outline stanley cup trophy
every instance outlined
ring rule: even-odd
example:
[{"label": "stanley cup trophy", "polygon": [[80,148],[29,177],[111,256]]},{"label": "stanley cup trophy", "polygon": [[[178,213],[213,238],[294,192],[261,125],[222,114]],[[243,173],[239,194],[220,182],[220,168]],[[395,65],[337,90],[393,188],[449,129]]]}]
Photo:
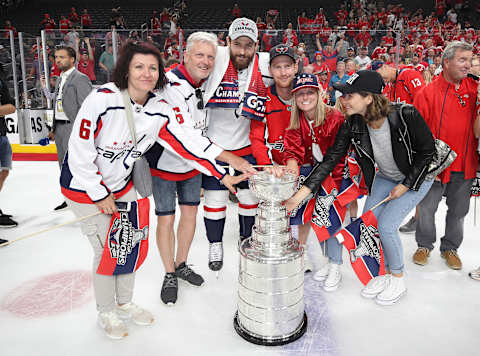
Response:
[{"label": "stanley cup trophy", "polygon": [[251,238],[243,240],[239,246],[240,258],[238,292],[238,310],[234,319],[234,327],[238,334],[247,341],[257,344],[273,346],[286,344],[295,341],[305,333],[307,325],[307,317],[304,311],[304,266],[303,249],[295,239],[291,236],[286,208],[280,203],[290,197],[296,192],[297,177],[291,174],[286,174],[279,178],[265,172],[260,172],[249,178],[249,187],[260,201]]}]

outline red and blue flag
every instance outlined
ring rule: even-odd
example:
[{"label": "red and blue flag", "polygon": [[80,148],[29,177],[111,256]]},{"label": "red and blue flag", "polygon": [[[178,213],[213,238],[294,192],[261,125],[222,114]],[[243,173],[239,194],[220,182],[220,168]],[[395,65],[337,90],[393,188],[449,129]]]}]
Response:
[{"label": "red and blue flag", "polygon": [[115,275],[135,272],[142,264],[146,258],[148,251],[149,221],[149,198],[145,198],[128,203],[128,208],[123,211],[119,211],[112,216],[103,251],[101,260],[97,269],[97,274],[108,275]]},{"label": "red and blue flag", "polygon": [[316,196],[312,214],[311,223],[312,227],[316,234],[319,241],[321,242],[327,240],[329,237],[334,236],[337,231],[341,228],[346,212],[346,207],[340,204],[340,203],[336,198],[338,194],[338,190],[336,184],[331,176],[328,176],[322,183]]},{"label": "red and blue flag", "polygon": [[336,234],[337,239],[342,243],[347,250],[351,264],[359,280],[365,285],[373,278],[385,274],[384,256],[377,227],[377,220],[373,212],[370,210],[354,221]]}]

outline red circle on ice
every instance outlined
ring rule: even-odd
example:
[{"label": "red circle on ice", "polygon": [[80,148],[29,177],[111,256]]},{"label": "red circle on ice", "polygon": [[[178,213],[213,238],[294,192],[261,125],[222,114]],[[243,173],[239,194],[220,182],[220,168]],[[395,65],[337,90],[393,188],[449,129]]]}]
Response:
[{"label": "red circle on ice", "polygon": [[22,318],[36,318],[53,315],[69,311],[79,307],[89,302],[93,298],[92,287],[92,279],[91,272],[87,271],[66,271],[31,280],[10,291],[1,303],[0,308]]}]

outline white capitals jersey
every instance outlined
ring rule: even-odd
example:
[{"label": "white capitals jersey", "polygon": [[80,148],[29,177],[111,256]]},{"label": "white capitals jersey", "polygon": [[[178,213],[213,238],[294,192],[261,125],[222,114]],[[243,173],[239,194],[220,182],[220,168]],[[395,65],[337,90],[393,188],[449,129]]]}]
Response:
[{"label": "white capitals jersey", "polygon": [[[164,99],[152,93],[143,106],[131,102],[138,146],[134,147],[127,119],[122,95],[117,87],[112,83],[108,83],[89,94],[81,106],[73,126],[67,153],[64,160],[60,180],[62,192],[67,198],[80,203],[90,203],[99,201],[105,198],[112,192],[117,198],[126,193],[132,187],[131,176],[134,161],[141,157],[156,141],[166,149],[183,157],[196,169],[204,173],[221,179],[225,173],[224,169],[216,165],[214,161],[209,159],[203,149],[199,149],[194,137],[182,129],[181,120]],[[189,113],[182,113],[184,118]]]},{"label": "white capitals jersey", "polygon": [[[207,107],[208,116],[207,119],[207,136],[219,146],[239,156],[243,156],[251,154],[250,140],[249,136],[250,132],[250,119],[241,115],[242,109],[240,104],[237,108],[213,108]],[[264,83],[267,88],[273,82],[268,69],[269,61],[269,53],[259,53],[259,70],[261,71]],[[238,88],[240,101],[242,101],[244,94],[248,87],[248,68],[238,71]],[[220,97],[225,93],[217,93],[223,88],[219,87],[216,91],[216,95]],[[217,51],[217,52],[222,48],[218,48]],[[210,98],[204,98],[207,100]]]},{"label": "white capitals jersey", "polygon": [[[203,103],[203,96],[204,88],[196,86],[183,65],[180,65],[165,74],[169,81],[165,87],[159,94],[163,98],[173,106],[173,110],[178,113],[189,113],[183,117],[182,128],[189,133],[190,137],[195,137],[195,141],[199,149],[203,150],[206,156],[213,160],[224,151],[223,149],[214,144],[210,139],[205,136],[207,111],[203,108],[203,104],[199,108],[199,102]],[[158,150],[152,150],[149,154],[148,158],[151,166],[151,174],[167,180],[173,180],[177,181],[187,179],[199,174],[185,159],[181,158],[177,155],[167,151],[163,151],[159,157],[152,157]]]}]

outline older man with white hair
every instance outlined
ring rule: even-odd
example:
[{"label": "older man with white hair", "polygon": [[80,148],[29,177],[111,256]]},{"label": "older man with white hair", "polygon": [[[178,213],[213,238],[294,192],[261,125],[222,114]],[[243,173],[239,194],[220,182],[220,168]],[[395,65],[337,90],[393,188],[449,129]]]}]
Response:
[{"label": "older man with white hair", "polygon": [[[178,285],[177,278],[181,278],[194,285],[199,286],[204,282],[203,278],[192,270],[186,263],[189,251],[194,235],[196,224],[196,216],[200,199],[202,176],[197,170],[192,170],[185,160],[167,152],[164,152],[158,144],[152,148],[147,155],[151,168],[153,179],[153,192],[155,203],[155,212],[157,216],[157,245],[166,271],[161,292],[161,300],[166,304],[174,304],[177,299]],[[190,35],[187,40],[183,63],[166,73],[169,82],[164,90],[158,94],[173,106],[177,120],[186,131],[196,138],[199,146],[212,157],[222,161],[243,172],[254,172],[252,166],[245,160],[231,153],[225,151],[204,135],[206,128],[206,113],[203,98],[205,81],[212,71],[214,66],[217,49],[217,37],[211,33],[197,32]],[[177,196],[181,214],[177,231],[177,249],[175,255],[175,236],[174,227],[176,204]]]}]

